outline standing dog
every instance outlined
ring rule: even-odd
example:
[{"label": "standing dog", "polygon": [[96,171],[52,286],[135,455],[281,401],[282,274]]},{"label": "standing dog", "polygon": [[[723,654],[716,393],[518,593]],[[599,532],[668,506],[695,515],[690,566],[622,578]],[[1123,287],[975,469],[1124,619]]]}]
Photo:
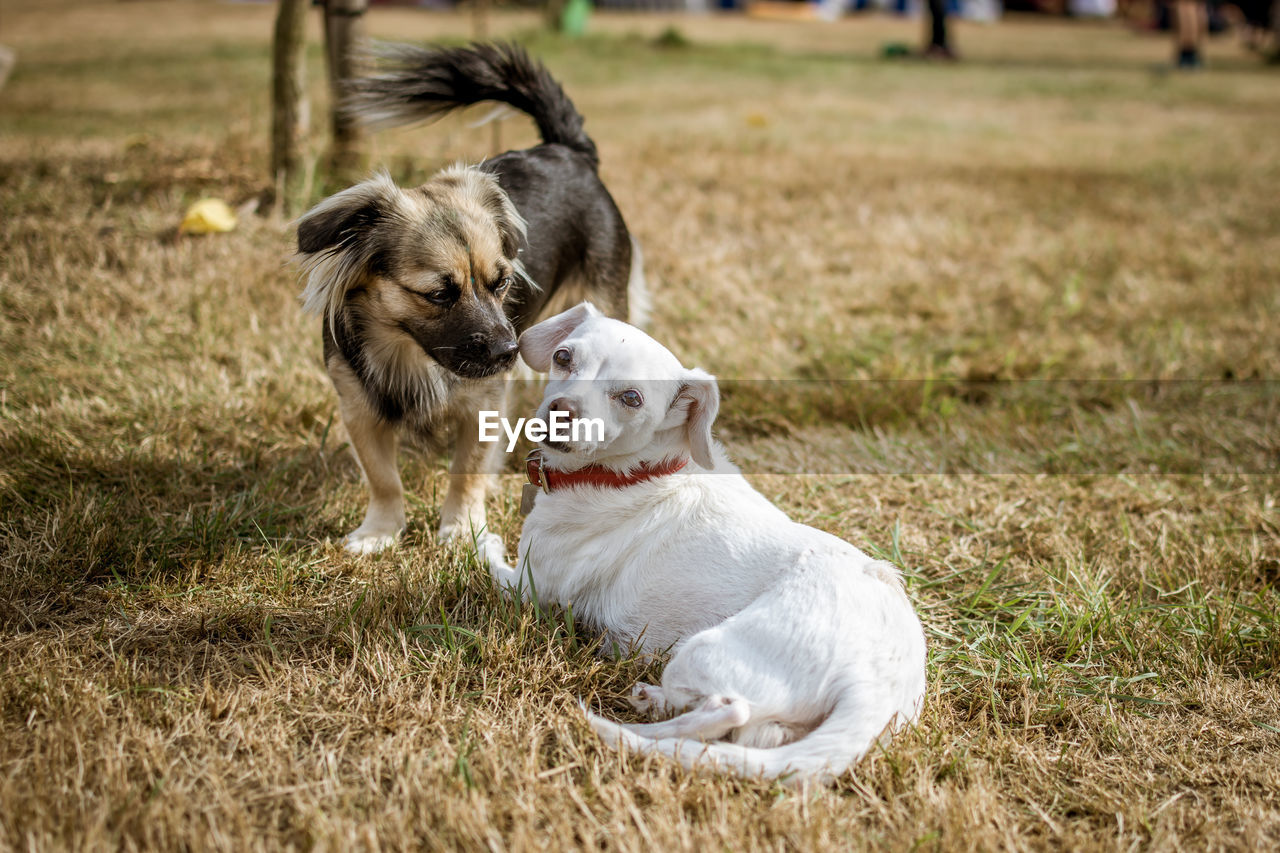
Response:
[{"label": "standing dog", "polygon": [[[508,152],[476,166],[453,166],[417,188],[401,189],[384,173],[328,198],[306,214],[298,224],[299,259],[306,278],[304,309],[323,318],[324,361],[338,395],[342,418],[369,487],[370,503],[362,524],[345,539],[349,552],[370,553],[392,545],[406,525],[403,489],[395,460],[402,428],[430,438],[453,430],[451,483],[441,513],[442,538],[484,531],[486,487],[496,466],[496,445],[478,442],[477,411],[503,409],[506,394],[502,375],[517,360],[517,335],[552,304],[589,297],[618,317],[644,310],[642,261],[616,206],[597,174],[598,150],[583,129],[583,119],[547,70],[514,46],[481,45],[452,49],[429,49],[403,45],[385,49],[386,73],[353,81],[347,107],[367,124],[384,126],[432,119],[461,106],[487,101],[504,102],[532,116],[544,142],[527,150]],[[489,533],[483,540],[485,559],[501,559],[501,541]]]},{"label": "standing dog", "polygon": [[539,417],[562,412],[575,419],[604,422],[591,440],[545,443],[532,460],[529,478],[541,487],[521,535],[519,569],[491,567],[497,583],[572,607],[573,614],[604,632],[608,640],[652,652],[675,646],[660,687],[636,684],[632,704],[665,722],[626,726],[589,714],[592,727],[611,744],[675,757],[687,766],[710,762],[743,775],[831,778],[856,762],[890,726],[916,719],[925,689],[925,637],[895,568],[826,533],[794,522],[750,486],[712,440],[711,427],[719,407],[716,380],[701,370],[684,368],[670,352],[644,333],[583,304],[528,329],[519,340],[524,360],[536,370],[551,372]]}]

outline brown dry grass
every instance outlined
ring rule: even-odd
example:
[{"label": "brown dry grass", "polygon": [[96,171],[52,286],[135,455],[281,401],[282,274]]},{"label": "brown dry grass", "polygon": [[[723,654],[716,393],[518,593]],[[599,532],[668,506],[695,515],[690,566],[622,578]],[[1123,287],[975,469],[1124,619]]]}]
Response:
[{"label": "brown dry grass", "polygon": [[[604,660],[562,615],[506,606],[463,552],[440,549],[432,538],[444,466],[431,457],[406,462],[418,498],[404,547],[375,559],[348,559],[332,542],[359,519],[363,492],[338,439],[314,324],[298,315],[285,222],[252,216],[226,237],[175,240],[170,233],[186,204],[207,193],[237,201],[260,189],[265,163],[268,8],[194,3],[41,4],[4,1],[0,40],[19,49],[21,64],[0,99],[0,827],[0,848],[821,848],[1166,847],[1257,849],[1280,842],[1280,542],[1276,436],[1280,254],[1280,95],[1274,74],[1216,42],[1205,74],[1177,78],[1152,71],[1169,46],[1116,28],[1036,22],[959,29],[968,62],[953,69],[876,59],[881,41],[916,39],[917,24],[885,20],[771,27],[740,20],[675,21],[693,44],[661,51],[650,42],[672,19],[597,17],[595,37],[574,44],[527,36],[570,88],[603,152],[606,174],[659,279],[655,333],[685,357],[727,377],[805,379],[809,384],[733,384],[726,398],[723,435],[763,490],[798,518],[882,551],[904,566],[931,639],[931,690],[921,723],[827,790],[798,792],[682,772],[602,750],[575,712],[579,695],[619,710],[622,691],[655,668]],[[404,178],[489,151],[491,133],[459,121],[378,138],[375,156]],[[378,33],[414,38],[465,36],[466,18],[378,11]],[[515,476],[493,500],[495,524],[515,542]],[[506,146],[533,138],[525,121],[504,122]],[[496,32],[526,32],[529,16],[500,16]],[[1071,379],[1144,379],[1085,386]]]}]

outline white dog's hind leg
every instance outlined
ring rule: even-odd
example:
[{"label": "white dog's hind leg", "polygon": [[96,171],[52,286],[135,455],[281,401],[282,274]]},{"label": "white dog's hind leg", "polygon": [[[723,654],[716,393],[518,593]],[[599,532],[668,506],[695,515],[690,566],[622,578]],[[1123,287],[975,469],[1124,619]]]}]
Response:
[{"label": "white dog's hind leg", "polygon": [[777,747],[797,740],[812,730],[813,726],[790,725],[777,720],[761,719],[757,717],[751,724],[735,731],[733,741],[743,746],[768,749]]},{"label": "white dog's hind leg", "polygon": [[668,715],[674,710],[669,704],[661,688],[655,685],[640,682],[634,685],[628,701],[637,712],[648,715],[652,719],[658,719]]},{"label": "white dog's hind leg", "polygon": [[732,730],[745,724],[750,717],[750,708],[745,700],[715,695],[709,697],[697,708],[666,721],[646,724],[622,724],[623,728],[635,734],[653,739],[674,738],[695,738],[703,740],[714,740],[722,737]]}]

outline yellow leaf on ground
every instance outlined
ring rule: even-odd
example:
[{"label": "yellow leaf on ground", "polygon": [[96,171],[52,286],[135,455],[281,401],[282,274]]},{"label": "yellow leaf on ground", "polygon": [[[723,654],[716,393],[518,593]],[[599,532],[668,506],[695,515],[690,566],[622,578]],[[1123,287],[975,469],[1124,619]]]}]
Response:
[{"label": "yellow leaf on ground", "polygon": [[189,208],[180,225],[180,232],[190,234],[202,234],[232,231],[237,226],[237,216],[223,200],[210,198],[198,201]]}]

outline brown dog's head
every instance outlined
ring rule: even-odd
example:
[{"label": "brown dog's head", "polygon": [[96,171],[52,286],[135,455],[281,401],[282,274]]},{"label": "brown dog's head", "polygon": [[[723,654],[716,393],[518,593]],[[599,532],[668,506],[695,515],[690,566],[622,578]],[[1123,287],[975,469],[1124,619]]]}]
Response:
[{"label": "brown dog's head", "polygon": [[370,344],[385,351],[414,344],[438,363],[462,377],[477,378],[495,374],[513,365],[518,351],[515,331],[502,306],[522,270],[516,256],[524,237],[524,222],[494,177],[475,168],[459,166],[446,169],[418,188],[403,190],[382,173],[319,203],[298,222],[299,259],[309,279],[302,295],[305,310],[333,320],[341,310],[355,313]]}]

